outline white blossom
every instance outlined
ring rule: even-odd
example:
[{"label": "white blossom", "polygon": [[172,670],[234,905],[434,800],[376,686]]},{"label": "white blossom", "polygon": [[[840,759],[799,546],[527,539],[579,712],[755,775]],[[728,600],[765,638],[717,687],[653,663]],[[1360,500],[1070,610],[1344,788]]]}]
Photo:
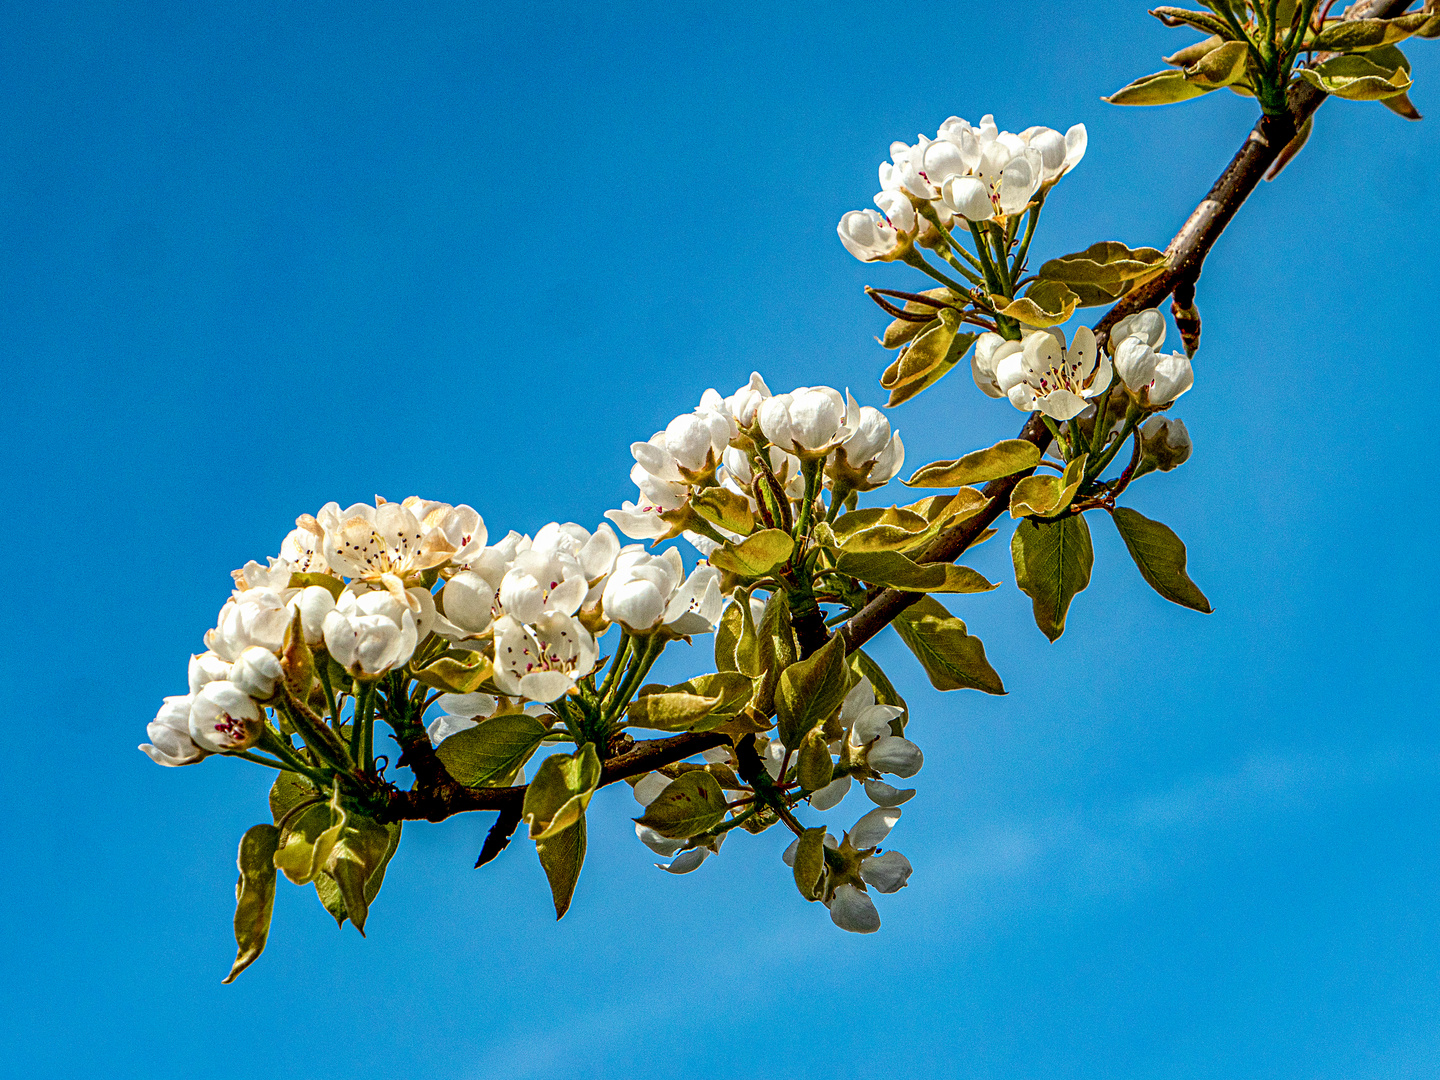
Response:
[{"label": "white blossom", "polygon": [[1156,468],[1162,471],[1168,471],[1187,461],[1193,451],[1193,442],[1182,419],[1155,414],[1149,417],[1140,425],[1140,432],[1147,458],[1153,460]]},{"label": "white blossom", "polygon": [[328,574],[332,572],[323,554],[324,531],[314,516],[305,513],[296,519],[296,528],[287,535],[281,546],[280,557],[289,563],[295,572]]},{"label": "white blossom", "polygon": [[869,406],[860,406],[847,391],[847,416],[852,418],[853,430],[834,452],[828,471],[853,489],[865,491],[881,487],[899,473],[904,461],[904,445],[898,433],[892,433],[889,421],[881,411]]},{"label": "white blossom", "polygon": [[845,399],[833,387],[815,387],[801,387],[789,393],[773,396],[762,403],[758,412],[758,419],[762,432],[771,443],[801,458],[824,456],[854,434],[857,417],[850,413]]},{"label": "white blossom", "polygon": [[243,690],[227,680],[206,683],[192,700],[188,720],[189,735],[197,746],[210,752],[245,750],[256,743],[261,735],[264,723],[259,707]]},{"label": "white blossom", "polygon": [[686,578],[678,551],[672,547],[657,556],[647,554],[636,545],[621,551],[603,591],[602,604],[606,617],[633,633],[648,633],[661,628],[680,637],[713,631],[718,622],[725,602],[719,587],[719,570],[707,565],[697,566]]},{"label": "white blossom", "polygon": [[827,905],[833,922],[840,928],[853,933],[873,933],[880,928],[881,920],[873,902],[868,895],[855,886],[847,883],[837,887]]},{"label": "white blossom", "polygon": [[1084,409],[1087,400],[1100,394],[1111,383],[1112,373],[1109,356],[1097,351],[1093,332],[1087,327],[1078,327],[1067,350],[1062,331],[1053,329],[1025,337],[1021,351],[1009,351],[996,365],[996,381],[1015,407],[1024,411],[1039,410],[1056,420],[1069,420]]},{"label": "white blossom", "polygon": [[255,700],[266,701],[274,695],[277,683],[282,679],[283,673],[279,659],[271,652],[259,646],[250,646],[242,652],[233,666],[228,680]]},{"label": "white blossom", "polygon": [[322,625],[324,640],[332,658],[352,674],[375,677],[408,663],[418,642],[416,623],[408,602],[404,604],[388,591],[372,591],[358,594],[348,589],[340,597],[335,608],[326,614]]},{"label": "white blossom", "polygon": [[159,765],[175,767],[196,763],[208,756],[209,751],[197,745],[189,734],[189,720],[193,695],[166,697],[154,720],[147,725],[147,736],[152,741],[138,747]]},{"label": "white blossom", "polygon": [[867,857],[861,860],[858,872],[862,880],[869,886],[882,893],[894,893],[907,884],[913,869],[907,858],[899,852],[890,851],[880,855]]},{"label": "white blossom", "polygon": [[541,615],[533,624],[523,624],[507,613],[494,623],[496,684],[503,693],[545,703],[553,702],[570,691],[577,680],[590,672],[598,655],[594,639],[577,619],[559,610]]},{"label": "white blossom", "polygon": [[198,692],[202,686],[209,682],[228,680],[233,665],[212,652],[202,653],[191,655],[188,668],[188,677],[189,691],[192,696]]},{"label": "white blossom", "polygon": [[378,505],[356,504],[343,510],[334,501],[323,506],[316,518],[324,533],[322,550],[329,567],[353,580],[378,584],[404,603],[405,587],[419,574],[483,549],[487,538],[484,524],[470,507],[423,501],[411,496],[400,504],[377,500]]},{"label": "white blossom", "polygon": [[205,634],[205,642],[208,648],[226,662],[233,663],[244,649],[251,646],[259,646],[273,652],[281,648],[286,629],[291,619],[284,594],[271,588],[258,587],[239,591],[224,604],[219,614],[216,627]]},{"label": "white blossom", "polygon": [[336,606],[335,598],[329,590],[320,586],[307,586],[292,597],[288,605],[290,612],[299,610],[301,618],[301,630],[306,644],[313,646],[323,642],[323,626],[325,618]]},{"label": "white blossom", "polygon": [[842,243],[848,252],[861,261],[888,261],[904,250],[900,247],[899,233],[886,216],[875,210],[866,209],[844,213],[837,226],[837,232]]}]

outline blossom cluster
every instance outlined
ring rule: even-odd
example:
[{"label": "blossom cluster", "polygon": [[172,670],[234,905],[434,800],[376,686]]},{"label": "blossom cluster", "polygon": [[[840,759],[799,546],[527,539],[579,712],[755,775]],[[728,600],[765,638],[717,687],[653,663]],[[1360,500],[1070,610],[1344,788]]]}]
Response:
[{"label": "blossom cluster", "polygon": [[1018,134],[999,130],[992,115],[986,114],[977,126],[953,115],[941,125],[934,140],[920,134],[914,146],[898,141],[891,144],[891,159],[878,167],[882,191],[873,199],[880,210],[851,211],[842,216],[836,231],[847,250],[861,261],[891,261],[905,256],[914,242],[933,247],[939,242],[936,225],[948,228],[953,218],[976,223],[1023,213],[1035,197],[1049,188],[1083,159],[1088,141],[1084,124],[1073,125],[1064,135],[1047,127],[1030,127]]},{"label": "blossom cluster", "polygon": [[565,695],[594,668],[599,653],[595,637],[616,621],[635,633],[693,634],[713,628],[723,604],[715,568],[701,565],[686,576],[676,551],[650,556],[638,544],[623,548],[608,524],[592,532],[572,523],[546,524],[533,538],[513,531],[492,546],[482,518],[473,508],[411,498],[398,503],[327,505],[315,515],[303,515],[266,566],[253,561],[233,573],[235,587],[204,639],[206,651],[190,657],[188,693],[166,698],[141,749],[160,765],[190,765],[213,753],[242,752],[256,745],[266,733],[265,707],[279,702],[284,642],[294,623],[308,646],[358,682],[371,682],[407,666],[417,654],[478,653],[493,664],[493,682],[502,693],[523,702],[548,704]]},{"label": "blossom cluster", "polygon": [[[653,540],[681,534],[707,558],[725,540],[738,540],[741,536],[719,524],[707,526],[708,536],[696,531],[694,518],[684,515],[686,505],[695,494],[717,487],[743,499],[752,514],[764,519],[771,514],[763,486],[794,519],[806,499],[805,463],[824,463],[819,482],[841,501],[852,492],[873,490],[889,482],[904,465],[904,443],[883,413],[829,387],[803,387],[774,395],[758,372],[727,398],[708,388],[693,411],[677,417],[646,441],[633,443],[631,478],[639,490],[636,499],[605,515],[630,538]],[[767,521],[769,526],[783,526],[783,522]]]},{"label": "blossom cluster", "polygon": [[[907,884],[913,867],[902,853],[878,850],[901,815],[900,806],[917,794],[914,788],[898,788],[883,780],[884,774],[905,780],[919,773],[924,761],[920,747],[895,731],[905,709],[877,702],[871,680],[862,677],[848,693],[836,718],[837,729],[828,744],[835,779],[809,795],[810,808],[824,813],[840,805],[858,778],[875,809],[863,814],[838,843],[827,832],[825,846],[851,855],[859,881],[882,893],[894,893]],[[822,897],[836,925],[851,932],[866,933],[877,930],[881,922],[873,901],[854,879],[847,880],[843,868],[828,875]],[[636,823],[636,836],[653,852],[673,861],[656,865],[676,875],[691,872],[718,850],[725,834],[704,842],[666,837],[643,824]],[[779,739],[772,738],[759,743],[765,769],[771,780],[781,784],[794,778],[794,762]],[[650,806],[675,780],[661,772],[649,772],[634,785],[634,797],[643,806]],[[711,764],[733,767],[739,764],[731,748],[722,747],[704,751],[704,759]],[[795,844],[785,851],[786,863],[793,863]]]}]

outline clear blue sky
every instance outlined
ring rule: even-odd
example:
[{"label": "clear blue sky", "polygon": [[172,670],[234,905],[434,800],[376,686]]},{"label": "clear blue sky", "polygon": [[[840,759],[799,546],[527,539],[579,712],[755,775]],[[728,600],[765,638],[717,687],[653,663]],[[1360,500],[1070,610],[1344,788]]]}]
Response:
[{"label": "clear blue sky", "polygon": [[[1196,388],[1178,407],[1198,443],[1191,464],[1136,486],[1132,505],[1178,530],[1217,613],[1199,617],[1150,594],[1105,522],[1096,522],[1097,573],[1056,646],[1033,627],[999,542],[974,557],[1005,589],[956,605],[1007,681],[1009,697],[933,693],[892,637],[877,649],[910,699],[927,763],[893,841],[917,866],[910,889],[880,900],[885,929],[866,939],[839,933],[793,890],[778,833],[738,838],[693,876],[667,878],[633,838],[625,787],[595,799],[589,860],[572,913],[557,926],[534,852],[520,843],[483,872],[470,869],[490,815],[410,827],[363,939],[336,928],[309,892],[282,885],[267,955],[226,988],[237,837],[266,814],[263,770],[221,760],[161,771],[133,749],[164,694],[176,693],[239,564],[274,552],[295,514],[380,493],[471,502],[495,531],[598,518],[630,493],[627,449],[714,386],[727,393],[759,367],[776,387],[824,380],[878,404],[882,319],[860,288],[917,280],[846,256],[833,231],[841,212],[868,205],[888,142],[992,110],[1004,127],[1088,125],[1090,154],[1054,196],[1036,251],[1046,258],[1105,238],[1163,245],[1249,129],[1254,104],[1226,95],[1160,111],[1116,110],[1098,100],[1191,37],[1159,26],[1136,1],[883,9],[871,5],[194,3],[4,4],[0,13],[0,327],[4,490],[16,539],[0,640],[0,696],[10,737],[0,848],[0,1036],[7,1073],[36,1077],[830,1076],[1395,1078],[1440,1076],[1440,750],[1433,685],[1436,500],[1429,492],[1440,118],[1408,125],[1379,106],[1332,102],[1283,182],[1260,189],[1207,265],[1198,298],[1206,325]],[[894,413],[915,465],[989,444],[1014,432],[1020,415],[957,377]],[[1440,114],[1435,45],[1413,47],[1419,109]]]}]

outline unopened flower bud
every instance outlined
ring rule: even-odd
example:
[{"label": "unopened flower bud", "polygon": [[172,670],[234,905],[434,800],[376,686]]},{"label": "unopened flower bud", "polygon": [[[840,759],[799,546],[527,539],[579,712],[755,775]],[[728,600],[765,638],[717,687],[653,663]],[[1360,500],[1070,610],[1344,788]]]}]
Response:
[{"label": "unopened flower bud", "polygon": [[188,722],[189,736],[201,748],[211,752],[244,750],[255,744],[263,731],[263,721],[259,707],[243,690],[229,681],[217,681],[206,684],[192,702]]},{"label": "unopened flower bud", "polygon": [[259,701],[266,701],[274,695],[276,686],[282,675],[282,665],[275,655],[262,647],[252,646],[245,649],[234,664],[229,681],[249,696]]},{"label": "unopened flower bud", "polygon": [[1178,418],[1156,414],[1146,419],[1139,428],[1142,441],[1142,471],[1153,469],[1168,471],[1184,463],[1192,453],[1193,445],[1184,422]]},{"label": "unopened flower bud", "polygon": [[169,767],[176,767],[195,763],[208,756],[208,751],[195,744],[189,733],[189,719],[193,695],[167,697],[155,718],[147,727],[147,735],[151,742],[138,747],[158,764]]}]

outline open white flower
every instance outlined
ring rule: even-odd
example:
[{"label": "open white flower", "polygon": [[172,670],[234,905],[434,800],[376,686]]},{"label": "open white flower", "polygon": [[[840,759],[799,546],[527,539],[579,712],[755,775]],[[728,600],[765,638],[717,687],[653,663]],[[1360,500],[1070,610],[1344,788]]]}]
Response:
[{"label": "open white flower", "polygon": [[510,615],[503,615],[494,623],[496,683],[502,693],[544,703],[553,702],[570,691],[577,680],[590,672],[598,655],[594,639],[579,621],[570,615],[555,611],[544,614],[532,625],[522,624]]},{"label": "open white flower", "polygon": [[322,626],[324,640],[332,658],[353,675],[372,677],[381,675],[408,662],[418,642],[417,626],[409,604],[400,602],[388,591],[373,591],[358,594],[347,589],[341,595],[336,607],[325,615]]},{"label": "open white flower", "polygon": [[844,213],[837,226],[837,232],[842,243],[848,252],[861,261],[890,261],[899,254],[903,254],[899,233],[886,216],[875,210],[866,209]]},{"label": "open white flower", "polygon": [[877,704],[868,678],[864,678],[848,693],[841,709],[840,722],[849,728],[846,738],[851,760],[863,763],[876,772],[892,774],[907,778],[916,774],[923,764],[923,755],[917,744],[893,734],[892,722],[903,714],[901,707]]},{"label": "open white flower", "polygon": [[[423,572],[440,566],[463,554],[483,549],[486,538],[484,524],[470,507],[451,507],[447,504],[430,503],[412,497],[399,504],[377,500],[379,505],[356,504],[343,510],[334,502],[325,505],[316,517],[324,532],[323,555],[331,569],[356,581],[374,583],[388,590],[398,601],[405,602],[405,587]],[[425,517],[425,523],[415,514],[417,510]]]},{"label": "open white flower", "polygon": [[1067,350],[1062,331],[1055,329],[1029,335],[1018,352],[1011,350],[995,365],[996,381],[1015,407],[1024,411],[1039,410],[1056,420],[1069,420],[1084,410],[1087,400],[1100,394],[1113,380],[1109,357],[1097,351],[1093,332],[1087,327],[1078,327]]},{"label": "open white flower", "polygon": [[679,552],[672,547],[657,556],[647,554],[637,546],[622,549],[603,591],[602,606],[606,617],[633,633],[642,634],[662,629],[680,637],[713,631],[725,604],[719,587],[719,571],[708,565],[697,566],[686,578]]},{"label": "open white flower", "polygon": [[270,589],[278,593],[288,589],[292,573],[292,565],[283,558],[270,557],[266,567],[251,559],[243,568],[231,572],[236,588],[232,596],[238,599],[244,591],[260,588]]},{"label": "open white flower", "polygon": [[193,695],[166,697],[154,720],[147,725],[147,735],[151,742],[138,747],[159,765],[175,767],[196,763],[208,756],[209,751],[197,745],[189,734],[189,719]]},{"label": "open white flower", "polygon": [[305,513],[296,519],[296,528],[287,535],[281,546],[280,558],[288,562],[295,572],[328,574],[332,572],[323,555],[324,531],[314,516]]},{"label": "open white flower", "polygon": [[827,473],[834,481],[852,490],[869,491],[883,486],[899,472],[904,463],[904,445],[898,433],[892,433],[889,421],[880,410],[867,406],[861,407],[847,391],[847,415],[853,417],[853,431],[835,450],[827,464]]},{"label": "open white flower", "polygon": [[255,744],[261,736],[264,723],[259,707],[242,689],[227,681],[206,683],[192,700],[188,720],[189,735],[197,746],[209,752],[242,751]]},{"label": "open white flower", "polygon": [[1121,341],[1115,352],[1115,369],[1125,385],[1141,403],[1157,407],[1170,404],[1194,385],[1193,367],[1188,357],[1182,353],[1161,354],[1156,351],[1141,334],[1135,333]]},{"label": "open white flower", "polygon": [[501,609],[522,623],[535,623],[544,615],[556,612],[571,616],[578,610],[589,589],[589,583],[583,570],[573,557],[557,551],[544,551],[532,547],[516,555],[514,562],[501,580],[498,596]]}]

